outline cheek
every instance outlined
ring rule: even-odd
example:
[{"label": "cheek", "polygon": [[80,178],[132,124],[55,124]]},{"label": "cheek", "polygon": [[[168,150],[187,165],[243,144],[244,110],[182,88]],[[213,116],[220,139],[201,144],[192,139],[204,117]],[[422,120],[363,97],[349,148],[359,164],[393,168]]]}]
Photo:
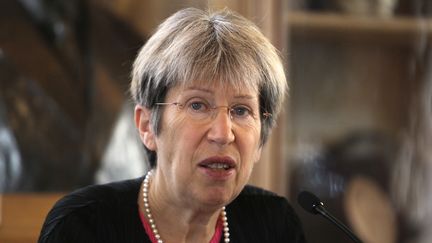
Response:
[{"label": "cheek", "polygon": [[250,129],[246,132],[244,134],[243,138],[241,139],[242,143],[241,146],[243,151],[242,151],[244,158],[251,162],[251,164],[257,163],[260,158],[261,154],[260,137],[260,129],[255,127],[251,129]]},{"label": "cheek", "polygon": [[180,114],[176,112],[172,112],[168,113],[169,112],[164,112],[161,116],[161,124],[160,135],[164,137],[169,137],[173,138],[177,136],[181,132],[182,128],[186,122],[185,117]]},{"label": "cheek", "polygon": [[[184,117],[179,116],[173,117],[167,117],[166,121],[163,125],[160,135],[160,140],[163,144],[167,145],[165,151],[168,151],[168,153],[174,153],[187,154],[196,144],[199,140],[199,132],[197,128],[190,125]],[[181,153],[179,152],[184,151]]]}]

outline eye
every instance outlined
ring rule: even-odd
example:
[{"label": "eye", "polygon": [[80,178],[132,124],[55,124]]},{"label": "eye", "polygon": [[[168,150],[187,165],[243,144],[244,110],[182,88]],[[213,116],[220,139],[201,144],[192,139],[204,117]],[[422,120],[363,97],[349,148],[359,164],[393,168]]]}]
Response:
[{"label": "eye", "polygon": [[197,99],[190,99],[186,104],[187,107],[190,111],[195,112],[206,112],[209,110],[209,106],[208,103],[203,100]]},{"label": "eye", "polygon": [[191,103],[190,106],[193,110],[202,110],[204,106],[204,104],[199,102],[193,102],[195,103]]},{"label": "eye", "polygon": [[249,117],[247,116],[252,116],[252,112],[251,109],[243,105],[236,105],[231,108],[230,112],[233,117],[242,118]]}]

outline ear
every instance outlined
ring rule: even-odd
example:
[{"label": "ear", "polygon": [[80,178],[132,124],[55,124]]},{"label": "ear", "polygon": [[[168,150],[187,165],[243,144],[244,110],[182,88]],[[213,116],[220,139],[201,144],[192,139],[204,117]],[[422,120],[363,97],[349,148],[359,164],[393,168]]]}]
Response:
[{"label": "ear", "polygon": [[157,148],[155,140],[155,135],[151,127],[150,119],[151,113],[151,111],[147,108],[140,105],[136,105],[135,108],[134,113],[134,117],[135,125],[138,130],[140,138],[143,143],[149,150],[156,151]]}]

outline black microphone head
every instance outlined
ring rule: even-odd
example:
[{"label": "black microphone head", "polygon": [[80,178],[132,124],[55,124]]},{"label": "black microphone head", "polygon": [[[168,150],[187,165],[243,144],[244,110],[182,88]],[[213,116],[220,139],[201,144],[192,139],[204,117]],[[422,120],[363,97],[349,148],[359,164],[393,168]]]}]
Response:
[{"label": "black microphone head", "polygon": [[319,205],[323,205],[319,198],[313,194],[307,191],[303,191],[299,193],[297,199],[298,203],[307,211],[313,214],[318,214],[319,212],[314,208]]}]

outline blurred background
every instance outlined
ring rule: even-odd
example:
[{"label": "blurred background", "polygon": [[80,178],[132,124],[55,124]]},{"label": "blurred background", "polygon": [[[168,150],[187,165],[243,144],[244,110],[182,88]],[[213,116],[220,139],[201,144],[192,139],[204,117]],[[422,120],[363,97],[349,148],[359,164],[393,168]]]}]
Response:
[{"label": "blurred background", "polygon": [[296,202],[297,194],[303,190],[311,191],[320,197],[329,211],[350,227],[366,243],[432,243],[432,71],[430,62],[432,26],[432,2],[428,0],[128,0],[0,0],[0,193],[0,243],[35,242],[45,215],[54,202],[64,194],[82,186],[141,176],[147,170],[142,148],[132,122],[133,106],[128,93],[131,65],[137,52],[161,21],[181,8],[190,7],[217,9],[228,7],[255,22],[279,50],[285,61],[290,91],[282,114],[259,163],[255,167],[250,183],[275,191],[287,197],[301,217],[309,243],[335,243],[350,242],[349,238],[322,218],[303,211]]}]

